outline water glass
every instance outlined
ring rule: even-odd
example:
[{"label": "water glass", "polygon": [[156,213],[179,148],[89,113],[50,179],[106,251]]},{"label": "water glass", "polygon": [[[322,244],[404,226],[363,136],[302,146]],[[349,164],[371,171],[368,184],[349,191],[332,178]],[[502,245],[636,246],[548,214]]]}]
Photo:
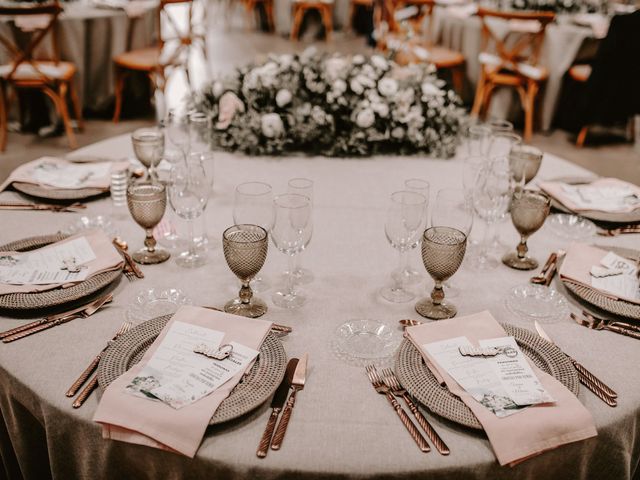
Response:
[{"label": "water glass", "polygon": [[[296,283],[303,284],[307,284],[312,282],[314,278],[312,271],[301,266],[303,255],[309,244],[313,233],[313,222],[311,218],[310,223],[310,227],[308,230],[308,238],[305,239],[305,243],[301,252],[294,259],[294,269],[293,274]],[[312,213],[313,215],[314,191],[314,182],[311,180],[306,178],[298,177],[298,178],[289,179],[287,189],[288,193],[300,194],[309,198],[311,203]]]}]

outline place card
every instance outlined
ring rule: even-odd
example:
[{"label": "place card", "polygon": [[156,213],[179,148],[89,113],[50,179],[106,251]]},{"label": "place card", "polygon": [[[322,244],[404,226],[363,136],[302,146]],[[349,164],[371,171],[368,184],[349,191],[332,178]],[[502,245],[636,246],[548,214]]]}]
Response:
[{"label": "place card", "polygon": [[48,161],[46,156],[42,161],[35,166],[31,172],[31,176],[34,182],[42,185],[46,185],[58,188],[80,188],[87,184],[87,182],[107,177],[110,173],[111,167],[111,163],[107,162],[89,163],[64,163]]},{"label": "place card", "polygon": [[623,298],[640,300],[640,290],[637,275],[637,267],[634,262],[618,255],[612,252],[608,252],[601,260],[599,265],[593,265],[590,271],[591,279],[591,286],[596,289],[607,292]]},{"label": "place card", "polygon": [[75,239],[48,247],[24,253],[12,253],[0,254],[0,283],[18,285],[36,285],[59,284],[82,281],[86,279],[89,271],[85,264],[96,259],[96,255],[86,237],[82,236]]},{"label": "place card", "polygon": [[548,394],[532,370],[514,338],[510,337],[488,339],[478,342],[481,348],[497,348],[502,352],[495,356],[483,357],[465,356],[460,353],[460,348],[464,351],[474,347],[466,337],[454,338],[426,344],[422,346],[453,379],[476,400],[500,418],[514,414],[531,405],[553,402],[553,398]]}]

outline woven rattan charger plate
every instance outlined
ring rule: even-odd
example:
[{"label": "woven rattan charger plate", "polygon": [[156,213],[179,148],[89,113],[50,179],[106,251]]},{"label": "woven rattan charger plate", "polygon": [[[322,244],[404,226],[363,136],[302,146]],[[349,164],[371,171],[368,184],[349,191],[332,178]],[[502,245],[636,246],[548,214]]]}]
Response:
[{"label": "woven rattan charger plate", "polygon": [[[562,212],[581,216],[585,218],[599,222],[603,222],[621,224],[628,224],[640,222],[640,209],[636,209],[631,212],[611,213],[594,210],[583,210],[579,212],[574,212],[555,198],[550,195],[551,201],[551,206],[555,209]],[[570,185],[586,185],[597,179],[595,178],[563,177],[549,181],[557,181],[566,183]]]},{"label": "woven rattan charger plate", "polygon": [[[569,291],[580,299],[607,312],[636,320],[640,320],[640,305],[606,295],[595,289],[575,282],[562,277],[561,282]],[[599,248],[610,251],[636,262],[640,256],[640,252],[636,250],[627,248],[607,246],[599,246],[595,245]]]},{"label": "woven rattan charger plate", "polygon": [[[209,422],[210,425],[216,425],[239,417],[249,412],[264,403],[276,389],[284,376],[287,360],[285,351],[280,341],[273,333],[269,333],[262,344],[258,358],[251,369],[220,405]],[[116,379],[140,361],[145,353],[160,333],[172,315],[166,315],[141,323],[123,335],[106,350],[100,362],[97,373],[99,385],[103,390]]]},{"label": "woven rattan charger plate", "polygon": [[11,187],[20,192],[34,197],[52,200],[64,201],[65,200],[77,200],[84,199],[108,193],[108,190],[97,188],[65,189],[56,189],[43,187],[35,184],[19,182],[13,182]]},{"label": "woven rattan charger plate", "polygon": [[[441,386],[424,362],[419,351],[408,339],[404,339],[399,348],[396,359],[395,370],[400,382],[413,397],[434,413],[459,424],[476,429],[483,428],[467,405],[445,387]],[[564,353],[554,345],[528,330],[508,324],[501,324],[508,336],[513,336],[523,351],[540,369],[553,376],[564,385],[573,393],[577,395],[579,390],[579,382],[577,373],[573,366]]]},{"label": "woven rattan charger plate", "polygon": [[[121,276],[123,270],[114,270],[95,275],[79,283],[66,288],[57,288],[45,291],[29,293],[13,293],[0,295],[0,309],[13,310],[33,310],[49,308],[76,301],[89,296],[108,286]],[[59,234],[30,237],[0,246],[0,251],[18,251],[23,252],[36,249],[65,239],[69,235]]]}]

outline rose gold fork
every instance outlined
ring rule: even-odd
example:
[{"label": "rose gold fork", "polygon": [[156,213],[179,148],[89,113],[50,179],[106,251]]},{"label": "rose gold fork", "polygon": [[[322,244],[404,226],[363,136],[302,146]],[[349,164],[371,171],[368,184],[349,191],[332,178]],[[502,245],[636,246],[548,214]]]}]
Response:
[{"label": "rose gold fork", "polygon": [[384,384],[374,365],[367,365],[365,368],[370,381],[377,393],[385,395],[399,417],[405,427],[422,452],[426,453],[430,451],[430,448],[426,440],[414,424],[390,391],[389,387]]},{"label": "rose gold fork", "polygon": [[419,424],[425,432],[440,454],[445,455],[449,455],[450,451],[448,447],[414,403],[406,391],[399,382],[394,372],[389,368],[382,368],[382,378],[385,384],[390,388],[392,393],[397,397],[403,398],[407,406],[411,411]]}]

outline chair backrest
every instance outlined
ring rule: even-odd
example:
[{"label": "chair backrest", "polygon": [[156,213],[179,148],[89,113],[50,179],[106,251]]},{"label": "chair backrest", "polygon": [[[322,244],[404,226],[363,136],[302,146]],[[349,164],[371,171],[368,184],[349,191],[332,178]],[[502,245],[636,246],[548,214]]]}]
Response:
[{"label": "chair backrest", "polygon": [[[161,0],[157,18],[159,37],[159,47],[164,56],[163,63],[167,65],[174,64],[188,47],[197,40],[204,43],[206,34],[206,5],[202,5],[199,13],[196,8],[198,4],[192,0]],[[173,12],[171,8],[180,6],[184,8],[176,8]],[[198,13],[203,17],[199,22]]]},{"label": "chair backrest", "polygon": [[479,7],[477,14],[482,22],[482,31],[481,52],[487,52],[491,49],[499,56],[502,63],[505,67],[520,63],[536,65],[538,62],[546,28],[555,18],[555,14],[550,12],[501,11]]},{"label": "chair backrest", "polygon": [[[57,1],[44,5],[36,5],[23,3],[9,6],[5,4],[0,6],[0,17],[8,18],[13,27],[14,38],[10,38],[0,33],[0,42],[7,50],[11,59],[9,63],[13,67],[5,77],[9,81],[14,80],[18,73],[18,69],[27,66],[38,76],[47,81],[52,78],[42,71],[33,58],[36,49],[49,35],[51,42],[52,52],[50,60],[57,64],[59,60],[59,51],[55,31],[58,17],[63,10]],[[26,42],[17,40],[18,32],[28,33],[29,37]]]}]

